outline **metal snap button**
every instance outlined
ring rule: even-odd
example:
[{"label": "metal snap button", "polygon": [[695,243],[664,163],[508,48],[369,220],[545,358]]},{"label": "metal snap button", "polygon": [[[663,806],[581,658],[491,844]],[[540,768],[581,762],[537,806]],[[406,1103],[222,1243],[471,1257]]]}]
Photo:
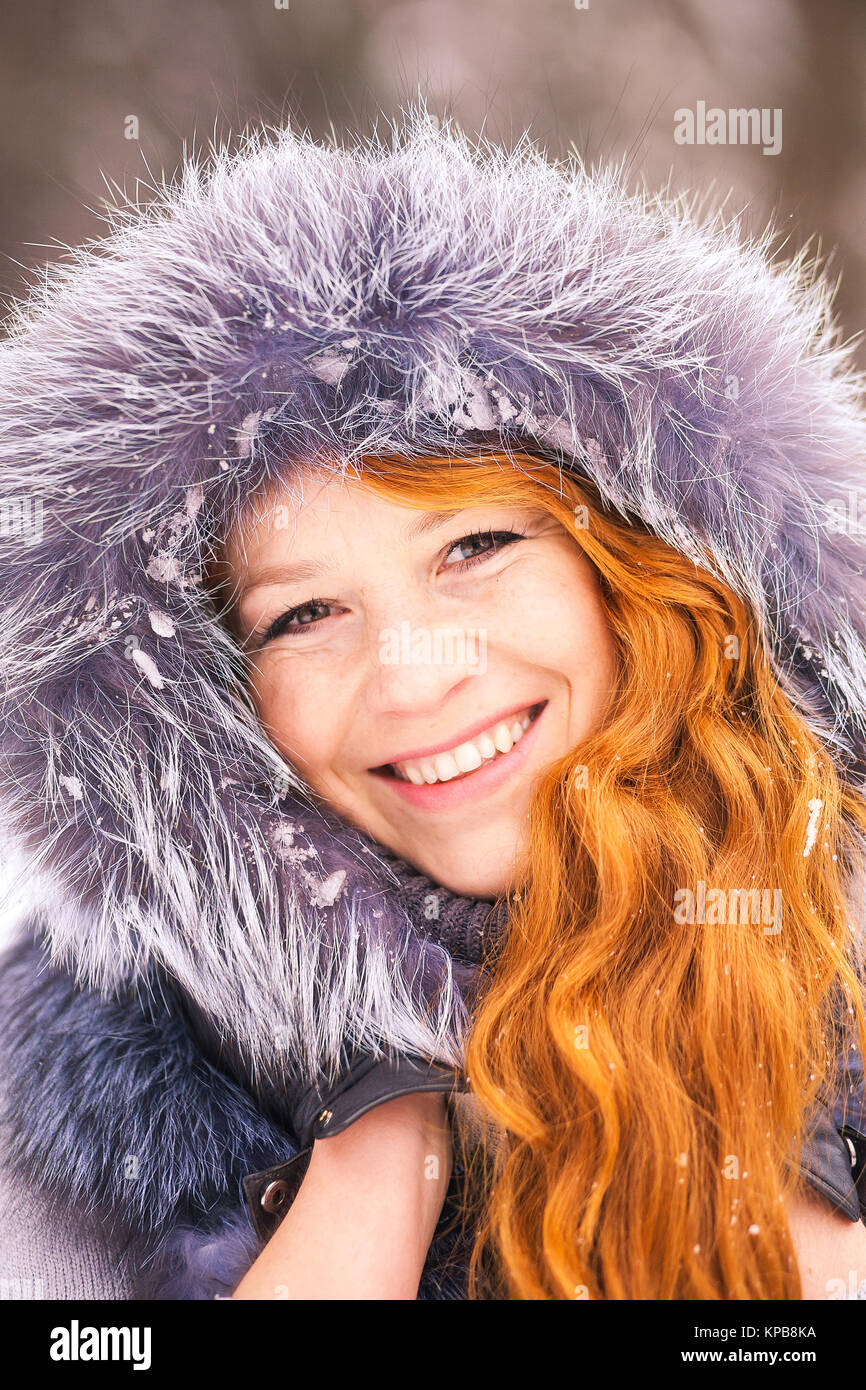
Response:
[{"label": "metal snap button", "polygon": [[324,1109],[320,1114],[318,1118],[320,1124],[327,1125],[333,1117],[333,1112],[329,1109]]},{"label": "metal snap button", "polygon": [[289,1184],[283,1179],[278,1179],[269,1183],[261,1195],[260,1200],[260,1206],[270,1213],[279,1213],[285,1205],[289,1191]]}]

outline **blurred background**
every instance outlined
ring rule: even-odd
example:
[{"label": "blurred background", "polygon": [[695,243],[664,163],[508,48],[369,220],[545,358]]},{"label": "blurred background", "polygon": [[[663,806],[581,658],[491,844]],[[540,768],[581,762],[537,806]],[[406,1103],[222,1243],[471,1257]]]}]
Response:
[{"label": "blurred background", "polygon": [[[866,82],[866,0],[473,0],[168,0],[3,0],[0,28],[0,309],[20,290],[28,268],[63,254],[63,248],[101,233],[100,204],[109,194],[106,179],[134,191],[136,179],[175,172],[185,149],[202,149],[254,124],[291,122],[317,136],[369,130],[379,109],[392,118],[420,89],[433,112],[451,115],[463,127],[512,145],[526,128],[556,158],[576,149],[588,162],[624,161],[630,184],[708,191],[759,229],[773,217],[784,254],[810,242],[841,279],[837,304],[846,337],[866,327]],[[766,155],[761,144],[684,144],[676,142],[677,110],[705,107],[781,110],[781,151]]]}]

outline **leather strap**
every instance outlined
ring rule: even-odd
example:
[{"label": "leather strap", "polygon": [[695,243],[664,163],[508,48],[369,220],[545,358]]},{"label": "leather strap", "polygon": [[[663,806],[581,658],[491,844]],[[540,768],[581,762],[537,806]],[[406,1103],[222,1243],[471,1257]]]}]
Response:
[{"label": "leather strap", "polygon": [[[852,1221],[866,1220],[866,1181],[857,1186],[866,1164],[866,1147],[849,1146],[848,1137],[857,1131],[839,1131],[828,1112],[822,1112],[821,1117],[802,1147],[800,1161],[800,1169],[810,1185],[827,1197],[833,1206]],[[859,1146],[865,1146],[866,1142],[858,1135]]]},{"label": "leather strap", "polygon": [[336,1135],[344,1130],[363,1114],[398,1096],[418,1092],[443,1092],[451,1095],[468,1089],[462,1074],[447,1066],[404,1055],[386,1058],[366,1067],[360,1077],[350,1073],[341,1078],[341,1089],[330,1094],[326,1106],[318,1110],[322,1094],[310,1092],[307,1117],[302,1123],[306,1141],[302,1149],[284,1162],[244,1177],[243,1185],[255,1229],[261,1240],[266,1243],[276,1230],[295,1199],[308,1167],[315,1139]]},{"label": "leather strap", "polygon": [[312,1149],[310,1145],[285,1162],[243,1177],[243,1186],[254,1228],[261,1241],[267,1244],[295,1199],[308,1167]]},{"label": "leather strap", "polygon": [[465,1089],[466,1084],[459,1069],[408,1054],[384,1056],[378,1059],[363,1053],[356,1053],[347,1059],[346,1066],[331,1087],[325,1084],[312,1087],[297,1100],[294,1113],[295,1127],[303,1148],[317,1139],[339,1134],[363,1114],[390,1099],[416,1092],[449,1092]]}]

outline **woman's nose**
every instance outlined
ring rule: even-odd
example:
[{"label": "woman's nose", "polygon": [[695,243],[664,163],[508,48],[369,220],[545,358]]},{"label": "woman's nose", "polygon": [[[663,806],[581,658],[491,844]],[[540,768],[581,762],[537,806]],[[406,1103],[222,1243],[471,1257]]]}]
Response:
[{"label": "woman's nose", "polygon": [[440,611],[434,615],[427,611],[409,613],[405,607],[371,635],[369,656],[376,703],[381,713],[414,712],[437,708],[454,687],[486,670],[486,631],[461,624]]}]

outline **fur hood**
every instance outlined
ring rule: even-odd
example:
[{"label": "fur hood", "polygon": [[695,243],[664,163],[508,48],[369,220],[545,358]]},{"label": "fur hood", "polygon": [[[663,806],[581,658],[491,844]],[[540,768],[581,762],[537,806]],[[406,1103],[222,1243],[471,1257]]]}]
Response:
[{"label": "fur hood", "polygon": [[165,975],[247,1051],[254,1074],[312,1073],[337,1060],[341,1043],[406,1047],[446,1062],[459,1061],[466,1009],[448,955],[389,901],[387,862],[313,799],[261,732],[243,688],[241,664],[202,584],[202,570],[233,511],[267,477],[287,476],[285,459],[529,446],[592,478],[606,500],[700,563],[708,563],[754,607],[781,683],[851,777],[866,768],[866,615],[863,604],[864,535],[842,515],[864,482],[864,416],[859,383],[831,322],[829,288],[805,263],[775,265],[769,236],[748,243],[738,228],[681,200],[628,194],[617,173],[550,161],[526,136],[512,152],[470,138],[417,105],[407,111],[392,137],[336,148],[286,129],[259,135],[201,165],[193,160],[147,204],[113,208],[106,236],[56,264],[11,315],[0,353],[2,812],[5,828],[27,857],[28,907],[50,962],[109,999]]}]

